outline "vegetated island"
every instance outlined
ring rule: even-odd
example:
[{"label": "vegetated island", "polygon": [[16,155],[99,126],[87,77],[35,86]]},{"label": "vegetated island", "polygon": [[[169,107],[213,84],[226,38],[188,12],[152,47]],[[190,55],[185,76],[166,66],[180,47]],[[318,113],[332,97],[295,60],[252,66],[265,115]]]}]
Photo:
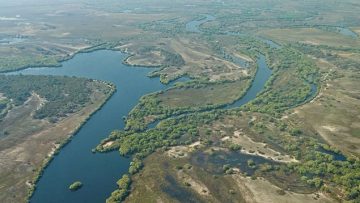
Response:
[{"label": "vegetated island", "polygon": [[76,191],[80,189],[83,185],[80,181],[76,181],[69,186],[69,190],[74,191]]}]

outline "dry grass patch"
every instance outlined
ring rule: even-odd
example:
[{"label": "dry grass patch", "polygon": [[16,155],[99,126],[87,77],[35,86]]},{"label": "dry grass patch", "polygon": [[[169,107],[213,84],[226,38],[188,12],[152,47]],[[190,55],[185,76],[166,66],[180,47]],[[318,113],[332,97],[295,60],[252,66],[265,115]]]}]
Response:
[{"label": "dry grass patch", "polygon": [[242,192],[247,203],[248,202],[253,202],[284,203],[301,203],[305,202],[312,203],[324,203],[337,202],[327,197],[323,193],[306,194],[302,194],[286,191],[284,191],[280,188],[272,184],[268,181],[262,178],[258,178],[254,180],[248,177],[245,177],[239,174],[232,175],[231,177],[236,181],[237,185]]},{"label": "dry grass patch", "polygon": [[351,38],[338,33],[329,32],[314,28],[296,28],[292,29],[275,29],[263,30],[258,33],[259,34],[281,42],[288,42],[292,43],[297,42],[314,45],[325,45],[337,47],[360,47],[360,40]]},{"label": "dry grass patch", "polygon": [[244,76],[248,76],[249,74],[248,70],[236,64],[229,62],[214,55],[206,45],[207,44],[201,44],[198,42],[191,41],[187,39],[180,39],[171,41],[171,48],[176,52],[180,54],[186,62],[186,65],[180,70],[195,76],[204,76],[208,77],[212,81],[216,81],[224,79],[231,80],[236,80]]}]

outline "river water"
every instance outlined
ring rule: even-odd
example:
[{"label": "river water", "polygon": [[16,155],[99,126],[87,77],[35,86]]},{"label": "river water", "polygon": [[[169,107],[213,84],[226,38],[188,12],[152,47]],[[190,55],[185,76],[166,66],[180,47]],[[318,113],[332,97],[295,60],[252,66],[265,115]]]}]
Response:
[{"label": "river water", "polygon": [[[31,68],[11,73],[12,74],[49,75],[64,75],[91,78],[111,82],[115,84],[118,89],[106,104],[86,122],[79,132],[75,135],[70,143],[65,146],[44,171],[43,175],[39,180],[36,191],[30,201],[35,203],[50,202],[103,202],[116,187],[116,181],[128,170],[130,159],[119,156],[118,152],[102,154],[98,153],[94,154],[90,151],[114,129],[123,129],[124,125],[122,117],[127,115],[130,111],[137,103],[140,97],[148,93],[165,89],[167,86],[160,83],[158,78],[147,78],[150,68],[132,67],[122,64],[122,60],[127,56],[119,52],[102,50],[90,53],[79,54],[68,61],[62,63],[62,67],[54,68]],[[253,84],[244,97],[233,104],[226,107],[227,109],[238,107],[254,99],[259,92],[263,89],[265,83],[271,74],[271,70],[267,67],[264,56],[260,56],[258,62],[259,68],[256,74]],[[76,180],[80,181],[84,184],[83,188],[75,192],[71,192],[67,187]]]},{"label": "river water", "polygon": [[[127,56],[119,52],[102,50],[90,53],[79,54],[69,61],[63,62],[62,67],[54,68],[31,68],[11,73],[12,74],[51,75],[64,75],[91,78],[111,82],[116,85],[117,91],[104,106],[87,121],[78,133],[73,138],[71,142],[65,146],[49,165],[45,170],[43,175],[39,180],[36,191],[30,201],[39,203],[50,202],[88,202],[103,202],[116,187],[116,181],[128,170],[130,159],[119,156],[118,152],[102,154],[98,153],[94,154],[90,151],[99,144],[101,140],[107,137],[112,130],[117,129],[123,129],[124,125],[122,117],[127,115],[130,111],[137,103],[140,97],[145,94],[164,89],[167,87],[159,82],[159,78],[149,78],[147,75],[151,69],[138,67],[132,67],[122,64],[122,60]],[[67,187],[77,179],[84,184],[83,188],[75,192],[71,192]]]},{"label": "river water", "polygon": [[[122,175],[128,171],[130,159],[119,156],[118,152],[113,152],[104,154],[92,153],[91,149],[95,148],[100,141],[108,136],[111,131],[115,129],[123,129],[124,125],[122,117],[127,115],[137,103],[140,97],[146,94],[164,89],[173,84],[165,85],[161,84],[158,78],[150,78],[146,76],[152,69],[141,67],[131,67],[123,64],[122,62],[126,55],[115,51],[102,50],[90,53],[77,54],[73,59],[63,62],[61,67],[53,68],[31,68],[9,73],[13,74],[48,75],[63,75],[89,78],[111,82],[116,85],[117,90],[104,106],[89,119],[67,145],[54,158],[44,172],[43,176],[39,179],[36,190],[30,201],[34,203],[42,203],[46,202],[59,203],[84,202],[89,203],[93,203],[103,202],[117,187],[116,182]],[[272,73],[266,64],[265,57],[261,55],[258,61],[259,68],[251,87],[243,98],[230,105],[225,107],[226,109],[238,107],[254,99],[258,93],[262,91],[266,82]],[[206,18],[187,25],[187,29],[193,29],[199,31],[198,26],[207,21],[212,19],[211,16],[206,16]],[[85,185],[81,189],[75,192],[71,192],[68,188],[70,184],[77,180],[81,181]]]}]

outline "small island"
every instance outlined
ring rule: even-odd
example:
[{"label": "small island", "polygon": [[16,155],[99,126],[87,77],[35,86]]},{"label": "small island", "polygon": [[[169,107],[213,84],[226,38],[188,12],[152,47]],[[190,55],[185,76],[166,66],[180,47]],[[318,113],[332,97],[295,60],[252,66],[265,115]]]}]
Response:
[{"label": "small island", "polygon": [[82,187],[83,185],[80,181],[76,181],[69,186],[69,190],[74,191],[76,191]]}]

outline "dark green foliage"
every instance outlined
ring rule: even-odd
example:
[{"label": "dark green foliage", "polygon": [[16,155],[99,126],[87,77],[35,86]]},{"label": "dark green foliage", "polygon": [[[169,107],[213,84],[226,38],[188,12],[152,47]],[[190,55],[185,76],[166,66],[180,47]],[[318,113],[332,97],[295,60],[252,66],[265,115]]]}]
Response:
[{"label": "dark green foliage", "polygon": [[9,101],[6,99],[2,99],[4,100],[0,100],[0,111],[1,111],[6,108]]},{"label": "dark green foliage", "polygon": [[256,166],[255,162],[251,159],[250,159],[247,161],[247,165],[251,168],[255,168]]},{"label": "dark green foliage", "polygon": [[303,134],[302,133],[302,131],[301,130],[296,128],[297,129],[292,129],[290,132],[291,135],[296,136]]},{"label": "dark green foliage", "polygon": [[229,147],[229,149],[233,151],[237,151],[241,149],[241,146],[237,144],[230,144]]},{"label": "dark green foliage", "polygon": [[130,174],[134,174],[138,172],[143,166],[142,161],[140,159],[136,158],[135,157],[131,163],[130,162],[129,172]]},{"label": "dark green foliage", "polygon": [[130,179],[129,175],[125,175],[127,174],[123,175],[121,179],[117,181],[117,186],[118,184],[119,189],[127,189],[131,183],[131,179]]},{"label": "dark green foliage", "polygon": [[131,179],[129,175],[125,174],[126,175],[123,175],[121,179],[117,181],[118,189],[116,189],[106,201],[106,203],[118,203],[124,200],[129,193],[130,183],[131,185]]},{"label": "dark green foliage", "polygon": [[66,77],[42,76],[19,75],[9,76],[0,75],[0,92],[4,94],[8,99],[12,99],[13,104],[17,106],[22,104],[30,97],[32,93],[36,93],[42,98],[46,100],[45,104],[35,113],[34,117],[39,119],[48,118],[56,118],[65,116],[66,114],[75,112],[85,104],[90,101],[91,90],[88,85],[89,79]]}]

